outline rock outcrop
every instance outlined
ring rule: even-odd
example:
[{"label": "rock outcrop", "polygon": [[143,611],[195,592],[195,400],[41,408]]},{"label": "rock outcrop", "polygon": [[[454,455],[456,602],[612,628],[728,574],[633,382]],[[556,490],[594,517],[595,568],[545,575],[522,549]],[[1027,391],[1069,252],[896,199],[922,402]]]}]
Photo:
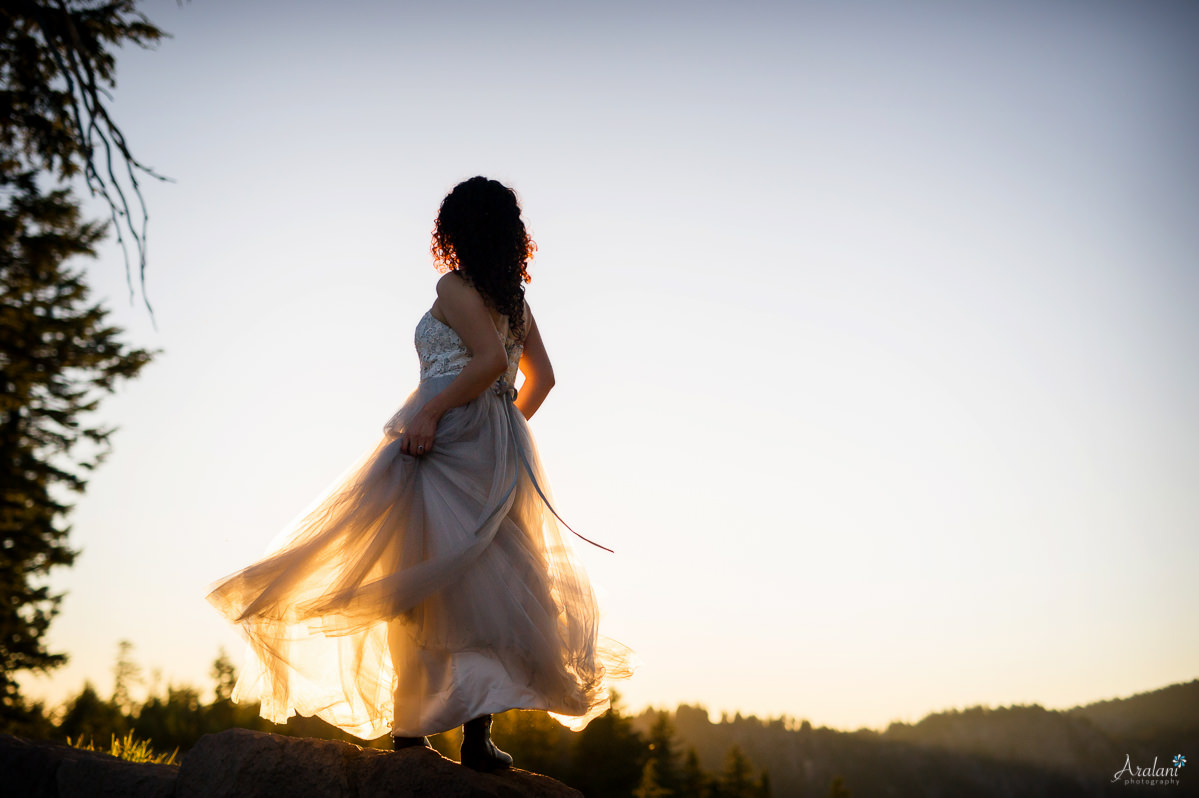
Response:
[{"label": "rock outcrop", "polygon": [[88,798],[174,798],[179,768],[173,766],[130,763],[99,752],[85,751],[54,743],[27,740],[0,734],[0,795],[15,798],[50,798],[84,796]]},{"label": "rock outcrop", "polygon": [[183,758],[181,766],[134,764],[104,754],[0,735],[0,793],[17,798],[227,798],[255,798],[303,796],[307,798],[403,798],[407,796],[436,796],[440,798],[582,798],[581,793],[549,778],[517,769],[484,775],[460,766],[428,748],[411,748],[393,752],[365,749],[348,743],[281,736],[241,729],[233,729],[203,737]]}]

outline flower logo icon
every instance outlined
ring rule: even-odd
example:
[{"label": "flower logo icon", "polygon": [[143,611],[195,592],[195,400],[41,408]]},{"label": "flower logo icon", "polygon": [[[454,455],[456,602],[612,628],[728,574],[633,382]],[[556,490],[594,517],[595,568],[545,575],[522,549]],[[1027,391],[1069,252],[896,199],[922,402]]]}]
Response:
[{"label": "flower logo icon", "polygon": [[1174,756],[1173,761],[1173,767],[1180,768],[1186,765],[1186,756],[1179,754]]}]

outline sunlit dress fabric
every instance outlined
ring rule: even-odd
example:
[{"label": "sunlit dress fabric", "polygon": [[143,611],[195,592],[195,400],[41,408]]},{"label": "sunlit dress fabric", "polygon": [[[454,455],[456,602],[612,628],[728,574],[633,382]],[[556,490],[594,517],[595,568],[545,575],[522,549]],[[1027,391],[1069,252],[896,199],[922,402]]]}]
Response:
[{"label": "sunlit dress fabric", "polygon": [[536,446],[526,420],[513,403],[521,343],[501,335],[509,360],[508,370],[477,398],[442,415],[431,452],[417,457],[400,453],[401,434],[425,402],[445,388],[470,360],[470,353],[453,329],[427,312],[417,324],[415,342],[421,365],[421,382],[385,426],[382,439],[279,535],[266,558],[216,583],[207,599],[239,627],[250,645],[232,697],[237,702],[261,701],[261,716],[280,723],[295,713],[316,717],[366,740],[389,733],[412,737],[444,731],[480,715],[516,708],[545,710],[567,727],[579,731],[609,706],[609,680],[631,674],[631,651],[599,635],[597,601],[585,573],[561,534]]}]

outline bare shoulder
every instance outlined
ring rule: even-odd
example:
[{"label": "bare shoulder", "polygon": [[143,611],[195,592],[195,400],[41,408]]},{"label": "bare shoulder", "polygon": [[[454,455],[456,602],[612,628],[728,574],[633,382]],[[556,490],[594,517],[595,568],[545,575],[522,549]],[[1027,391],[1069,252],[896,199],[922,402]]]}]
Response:
[{"label": "bare shoulder", "polygon": [[467,312],[485,312],[489,316],[493,315],[487,308],[486,302],[483,296],[474,285],[461,275],[456,272],[448,272],[439,279],[436,286],[437,298],[433,304],[436,309],[448,315],[447,308],[457,308]]},{"label": "bare shoulder", "polygon": [[456,271],[450,271],[441,276],[436,285],[436,290],[438,297],[448,297],[455,298],[478,293],[476,289],[461,275]]}]

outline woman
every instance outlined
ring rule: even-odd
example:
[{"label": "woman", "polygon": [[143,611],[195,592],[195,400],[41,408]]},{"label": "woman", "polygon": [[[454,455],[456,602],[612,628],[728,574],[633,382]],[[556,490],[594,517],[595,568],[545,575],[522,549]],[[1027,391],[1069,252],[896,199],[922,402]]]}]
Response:
[{"label": "woman", "polygon": [[[584,572],[563,542],[537,450],[527,424],[554,384],[553,370],[523,290],[534,245],[526,232],[514,192],[496,181],[475,177],[460,184],[442,201],[431,248],[442,275],[433,305],[417,324],[415,340],[421,366],[420,384],[385,426],[383,440],[282,534],[269,557],[217,583],[208,600],[241,627],[251,646],[232,698],[237,701],[261,701],[261,715],[278,723],[294,714],[315,715],[366,740],[391,732],[396,748],[429,744],[425,735],[464,725],[461,762],[480,771],[507,767],[513,760],[490,741],[491,714],[514,708],[543,709],[577,731],[608,707],[607,680],[630,675],[630,650],[597,636],[597,602]],[[514,386],[517,369],[526,378],[518,393]]]}]

